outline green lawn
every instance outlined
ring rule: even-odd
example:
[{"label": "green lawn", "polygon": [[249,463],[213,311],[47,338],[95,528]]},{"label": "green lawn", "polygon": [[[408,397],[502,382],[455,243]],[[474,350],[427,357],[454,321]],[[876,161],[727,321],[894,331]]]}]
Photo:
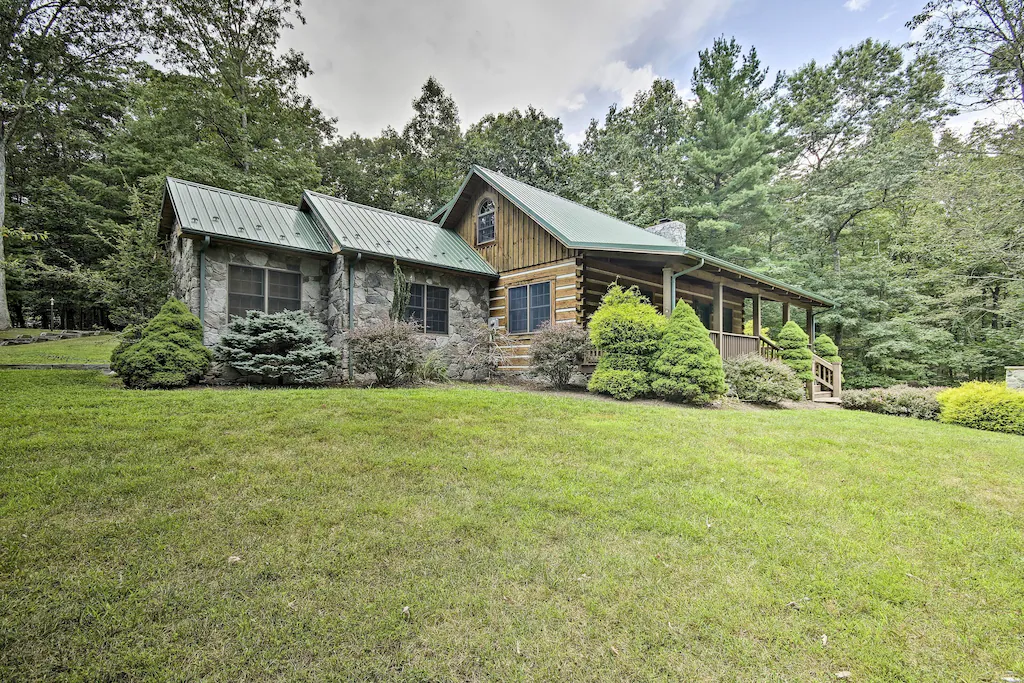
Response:
[{"label": "green lawn", "polygon": [[997,681],[1024,668],[1024,438],[841,410],[694,410],[484,388],[127,392],[98,373],[0,370],[0,680],[727,680],[833,680],[838,671],[851,671],[855,681]]},{"label": "green lawn", "polygon": [[105,335],[96,337],[51,341],[0,347],[0,365],[13,364],[101,364],[109,363],[110,355],[119,342],[115,335]]}]

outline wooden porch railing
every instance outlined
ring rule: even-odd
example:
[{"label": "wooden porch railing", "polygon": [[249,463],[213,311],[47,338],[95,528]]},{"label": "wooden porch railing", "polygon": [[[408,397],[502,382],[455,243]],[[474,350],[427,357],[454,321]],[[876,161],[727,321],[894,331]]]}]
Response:
[{"label": "wooden porch railing", "polygon": [[841,362],[835,363],[828,362],[812,352],[814,381],[808,382],[808,397],[813,401],[816,393],[830,394],[832,399],[840,399],[842,394],[842,367]]},{"label": "wooden porch railing", "polygon": [[779,346],[773,341],[763,336],[759,336],[760,346],[759,345],[760,354],[765,358],[769,360],[779,360],[781,357],[781,347]]},{"label": "wooden porch railing", "polygon": [[[775,359],[779,358],[781,350],[775,343],[764,337],[757,337],[727,333],[712,332],[708,334],[724,360],[748,354],[759,354],[768,359]],[[585,356],[582,365],[585,368],[596,366],[601,353],[595,349],[590,349]]]}]

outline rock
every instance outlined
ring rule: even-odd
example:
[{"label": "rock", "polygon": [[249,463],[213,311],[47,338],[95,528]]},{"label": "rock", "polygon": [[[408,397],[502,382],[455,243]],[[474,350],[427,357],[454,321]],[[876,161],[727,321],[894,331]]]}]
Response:
[{"label": "rock", "polygon": [[835,674],[836,679],[849,679],[852,677],[852,673],[849,671],[840,671]]}]

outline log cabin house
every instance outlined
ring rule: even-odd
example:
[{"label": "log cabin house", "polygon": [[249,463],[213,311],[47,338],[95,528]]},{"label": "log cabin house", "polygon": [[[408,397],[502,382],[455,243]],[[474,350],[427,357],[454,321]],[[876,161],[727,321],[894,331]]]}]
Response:
[{"label": "log cabin house", "polygon": [[[694,306],[724,359],[753,352],[774,358],[779,349],[761,335],[743,335],[746,315],[760,331],[762,306],[767,300],[780,303],[785,321],[800,308],[805,328],[813,341],[815,312],[834,306],[830,300],[685,246],[685,227],[678,223],[643,229],[493,171],[473,165],[453,199],[426,221],[307,191],[296,207],[168,178],[161,223],[172,258],[176,293],[203,321],[205,343],[214,343],[230,316],[254,308],[270,311],[301,307],[321,322],[330,341],[343,349],[344,332],[359,324],[386,319],[391,299],[391,261],[398,260],[412,282],[412,300],[407,316],[421,324],[428,339],[438,347],[462,343],[472,327],[487,324],[507,332],[512,341],[505,372],[528,372],[532,337],[543,324],[586,324],[611,282],[637,287],[666,315],[679,303]],[[841,368],[814,355],[815,380],[807,389],[815,400],[836,401],[841,391]]]}]

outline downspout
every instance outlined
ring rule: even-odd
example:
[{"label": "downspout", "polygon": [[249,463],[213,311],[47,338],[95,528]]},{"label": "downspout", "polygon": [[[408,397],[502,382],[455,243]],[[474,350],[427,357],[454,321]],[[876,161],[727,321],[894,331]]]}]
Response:
[{"label": "downspout", "polygon": [[[355,263],[361,260],[361,253],[357,252],[354,259],[348,258],[348,330],[351,332],[354,328],[354,298],[353,294],[354,286],[354,271]],[[347,360],[348,378],[351,383],[354,377],[353,368],[353,363],[351,354],[346,348],[347,354]]]},{"label": "downspout", "polygon": [[679,272],[672,275],[670,292],[671,298],[669,305],[669,313],[671,314],[674,309],[676,301],[676,283],[678,278],[700,269],[705,265],[705,259],[701,256],[700,262],[696,265]]},{"label": "downspout", "polygon": [[206,267],[206,250],[210,243],[211,239],[207,234],[201,243],[199,254],[200,269],[199,280],[199,317],[204,337],[205,335],[205,297]]}]

